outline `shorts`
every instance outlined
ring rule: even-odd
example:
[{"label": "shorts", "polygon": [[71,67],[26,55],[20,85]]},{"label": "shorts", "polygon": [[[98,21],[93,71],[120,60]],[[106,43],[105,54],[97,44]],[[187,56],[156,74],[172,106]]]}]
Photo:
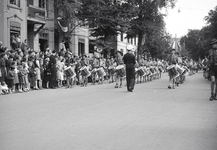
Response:
[{"label": "shorts", "polygon": [[217,78],[217,66],[213,66],[215,65],[211,66],[210,65],[209,72],[210,77],[212,76],[216,76],[214,77]]}]

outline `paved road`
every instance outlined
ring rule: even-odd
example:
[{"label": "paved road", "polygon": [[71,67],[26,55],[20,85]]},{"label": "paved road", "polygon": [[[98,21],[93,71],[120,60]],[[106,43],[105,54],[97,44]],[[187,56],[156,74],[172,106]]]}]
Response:
[{"label": "paved road", "polygon": [[136,85],[135,91],[132,93],[127,92],[125,87],[116,90],[112,84],[83,87],[77,87],[73,89],[60,89],[35,91],[19,94],[13,94],[0,97],[0,150],[217,150],[217,101],[208,101],[210,94],[209,85],[209,81],[202,78],[202,74],[200,71],[198,74],[188,77],[186,83],[182,85],[174,90],[167,89],[168,82],[168,78],[166,74],[163,75],[162,79],[147,83]]}]

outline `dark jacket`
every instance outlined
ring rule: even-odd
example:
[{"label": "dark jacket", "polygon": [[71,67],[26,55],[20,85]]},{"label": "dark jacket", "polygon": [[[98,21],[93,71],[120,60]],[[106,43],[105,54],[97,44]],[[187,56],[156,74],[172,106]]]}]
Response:
[{"label": "dark jacket", "polygon": [[129,53],[128,53],[126,54],[125,54],[123,58],[124,62],[124,64],[128,65],[129,64],[134,64],[135,66],[136,62],[135,57],[133,54]]}]

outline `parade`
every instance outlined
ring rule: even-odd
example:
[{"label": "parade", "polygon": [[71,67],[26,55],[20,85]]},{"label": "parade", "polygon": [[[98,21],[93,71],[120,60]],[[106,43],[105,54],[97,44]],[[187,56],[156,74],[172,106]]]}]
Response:
[{"label": "parade", "polygon": [[[111,84],[113,84],[115,88],[121,88],[126,78],[126,61],[124,64],[123,52],[119,51],[117,52],[115,57],[105,58],[94,55],[91,57],[84,53],[81,57],[76,56],[69,51],[62,51],[59,53],[47,49],[46,52],[36,52],[28,48],[24,49],[18,48],[14,50],[9,50],[3,47],[1,43],[1,81],[2,95],[6,94],[26,92],[32,90],[64,88],[71,88],[77,86],[84,87],[93,85],[102,84],[107,81]],[[142,56],[135,59],[134,80],[135,84],[141,84],[147,82],[151,82],[157,79],[160,79],[162,73],[168,73],[169,79],[169,89],[174,89],[185,81],[187,75],[191,75],[196,71],[199,66],[199,62],[192,62],[183,57],[179,56],[175,49],[171,49],[171,53],[168,57],[168,60],[161,60],[157,58],[149,58]],[[131,45],[126,48],[131,52],[135,58],[135,51]]]},{"label": "parade", "polygon": [[0,150],[217,150],[217,120],[216,116],[217,108],[217,6],[216,0],[85,0],[0,0]]}]

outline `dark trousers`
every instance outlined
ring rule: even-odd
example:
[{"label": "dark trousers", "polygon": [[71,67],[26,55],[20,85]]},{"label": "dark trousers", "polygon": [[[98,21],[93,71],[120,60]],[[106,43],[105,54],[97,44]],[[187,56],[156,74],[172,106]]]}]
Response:
[{"label": "dark trousers", "polygon": [[132,89],[133,91],[135,84],[135,68],[134,64],[127,64],[126,67],[126,76],[127,86],[127,90]]}]

